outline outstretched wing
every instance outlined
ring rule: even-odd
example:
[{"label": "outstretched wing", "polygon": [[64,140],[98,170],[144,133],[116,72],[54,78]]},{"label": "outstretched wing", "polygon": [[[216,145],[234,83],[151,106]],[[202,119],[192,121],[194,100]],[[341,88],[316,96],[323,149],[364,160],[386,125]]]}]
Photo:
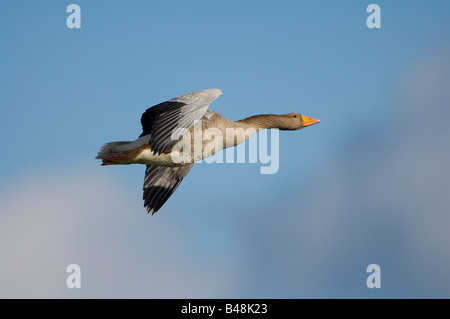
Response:
[{"label": "outstretched wing", "polygon": [[173,193],[186,175],[187,175],[194,163],[180,167],[171,167],[153,166],[147,165],[145,176],[143,191],[144,207],[147,207],[147,213],[152,213],[152,215],[159,210]]},{"label": "outstretched wing", "polygon": [[193,126],[195,122],[201,119],[207,111],[209,106],[216,98],[222,94],[221,90],[217,89],[207,89],[190,93],[177,97],[165,102],[161,103],[146,110],[141,117],[141,121],[143,132],[140,137],[150,135],[149,144],[154,154],[160,154],[170,150],[183,134]]}]

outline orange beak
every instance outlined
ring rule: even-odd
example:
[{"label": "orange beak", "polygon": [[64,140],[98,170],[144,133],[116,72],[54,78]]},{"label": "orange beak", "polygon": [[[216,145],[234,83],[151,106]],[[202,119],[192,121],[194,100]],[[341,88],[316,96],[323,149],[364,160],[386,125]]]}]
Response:
[{"label": "orange beak", "polygon": [[316,124],[320,122],[320,120],[312,118],[302,115],[301,115],[303,122],[303,127],[311,126],[312,125]]}]

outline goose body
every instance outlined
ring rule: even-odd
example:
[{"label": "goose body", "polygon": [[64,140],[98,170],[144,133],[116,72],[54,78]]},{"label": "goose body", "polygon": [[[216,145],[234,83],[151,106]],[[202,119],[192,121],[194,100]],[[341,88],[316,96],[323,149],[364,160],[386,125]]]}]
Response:
[{"label": "goose body", "polygon": [[253,134],[262,129],[276,128],[282,130],[297,130],[318,123],[318,120],[295,113],[280,115],[267,114],[254,116],[238,121],[229,120],[220,114],[208,109],[209,105],[223,93],[218,89],[207,89],[186,94],[156,105],[146,110],[141,117],[143,132],[137,140],[107,143],[100,149],[96,158],[102,160],[102,165],[117,165],[140,164],[146,165],[146,172],[144,182],[144,206],[153,214],[158,211],[176,189],[196,161],[206,158],[227,147],[232,147],[245,141]]}]

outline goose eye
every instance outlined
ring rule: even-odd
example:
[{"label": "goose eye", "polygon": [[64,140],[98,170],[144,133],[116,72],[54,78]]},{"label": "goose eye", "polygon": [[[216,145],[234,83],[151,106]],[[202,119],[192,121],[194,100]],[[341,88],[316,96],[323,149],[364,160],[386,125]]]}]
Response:
[{"label": "goose eye", "polygon": [[293,118],[297,118],[297,115],[293,115]]}]

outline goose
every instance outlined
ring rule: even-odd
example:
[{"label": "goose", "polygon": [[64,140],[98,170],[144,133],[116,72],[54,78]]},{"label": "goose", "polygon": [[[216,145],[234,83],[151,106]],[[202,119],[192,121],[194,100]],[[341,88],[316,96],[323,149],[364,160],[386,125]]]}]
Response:
[{"label": "goose", "polygon": [[[152,215],[158,211],[174,192],[196,161],[209,157],[220,150],[228,147],[232,147],[245,141],[253,134],[262,129],[297,130],[319,123],[319,120],[296,113],[290,113],[281,115],[267,114],[253,116],[237,121],[229,120],[220,114],[209,109],[209,105],[223,93],[218,89],[207,89],[182,95],[163,102],[147,109],[141,116],[142,134],[134,141],[123,141],[106,143],[100,149],[96,158],[102,160],[102,165],[117,165],[140,164],[146,165],[143,192],[144,208]],[[211,140],[205,139],[200,140],[201,151],[195,153],[196,141],[196,131],[202,133],[213,132],[215,138],[213,147],[207,147]],[[236,134],[227,134],[231,129]]]}]

